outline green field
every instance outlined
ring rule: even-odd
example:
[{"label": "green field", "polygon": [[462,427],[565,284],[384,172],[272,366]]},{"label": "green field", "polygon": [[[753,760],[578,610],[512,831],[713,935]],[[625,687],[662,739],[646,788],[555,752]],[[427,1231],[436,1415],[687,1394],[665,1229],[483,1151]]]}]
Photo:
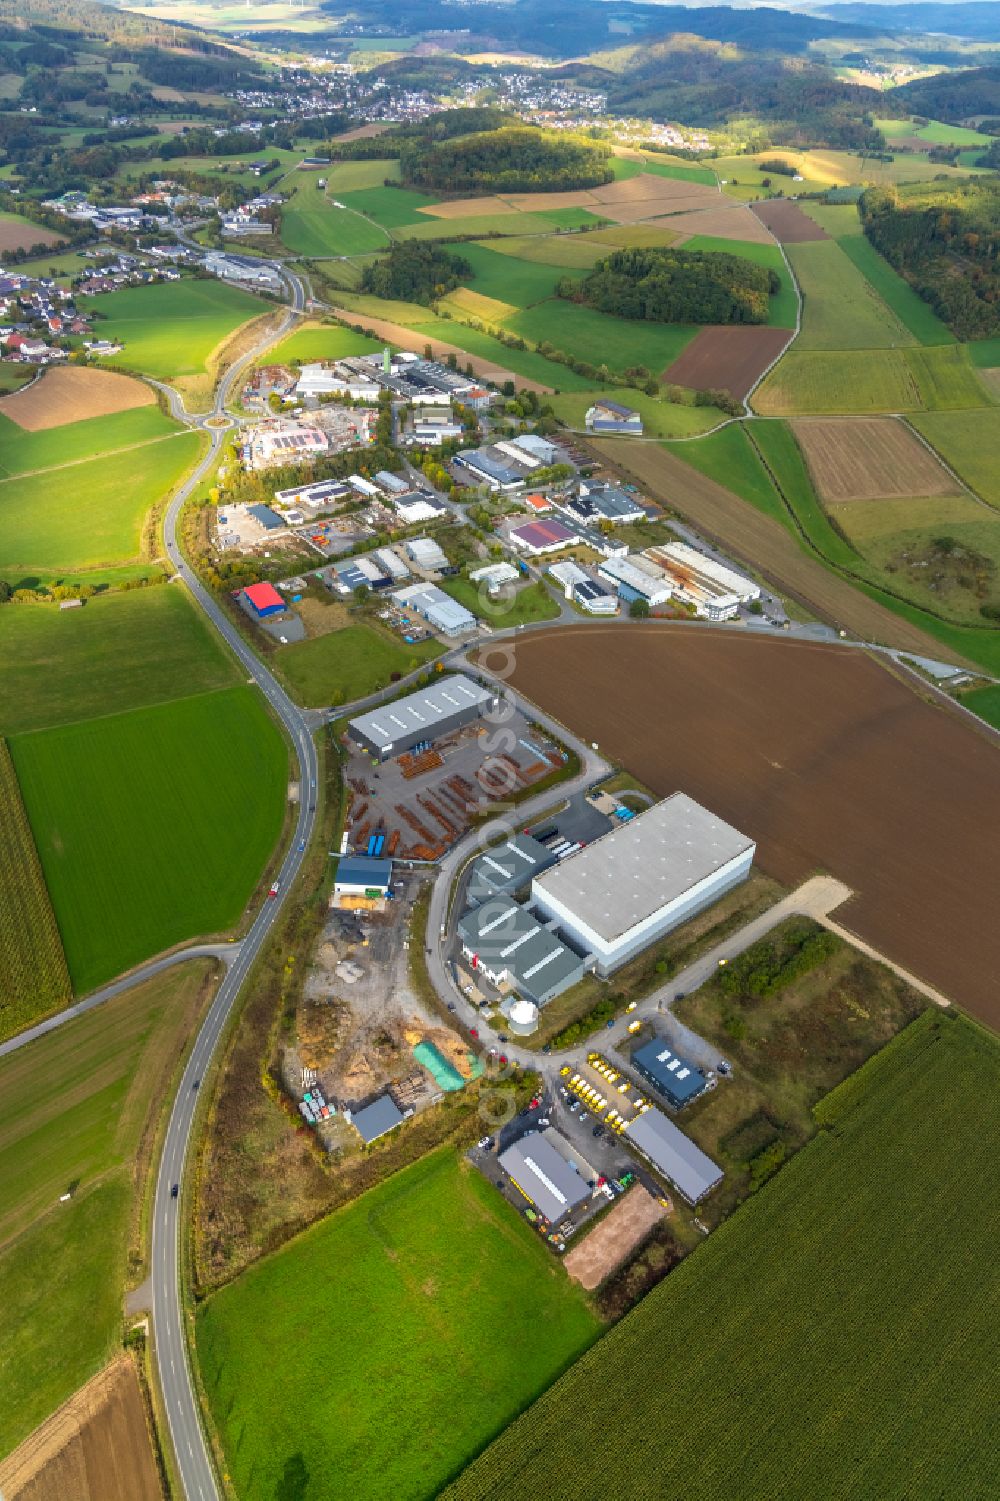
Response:
[{"label": "green field", "polygon": [[932,346],[956,343],[955,337],[929,306],[889,264],[861,232],[843,236],[839,241],[840,247],[865,278],[875,289],[885,304],[921,345]]},{"label": "green field", "polygon": [[196,432],[178,430],[177,435],[149,443],[140,450],[123,451],[51,471],[0,481],[0,576],[15,584],[37,578],[47,581],[61,574],[138,558],[143,520],[152,506],[166,497],[196,460],[205,439]]},{"label": "green field", "polygon": [[842,350],[896,348],[915,344],[914,337],[877,294],[836,240],[789,244],[786,249],[803,297],[802,329],[795,345],[796,350]]},{"label": "green field", "polygon": [[509,348],[488,334],[449,319],[439,319],[414,326],[414,333],[425,338],[438,339],[533,381],[557,390],[581,390],[592,389],[593,381],[530,350],[521,351]]},{"label": "green field", "polygon": [[675,360],[698,331],[694,327],[619,318],[579,304],[554,299],[530,308],[507,320],[505,328],[534,344],[545,342],[577,359],[600,367],[603,363],[615,372],[642,364],[657,375]]},{"label": "green field", "polygon": [[480,238],[492,235],[546,235],[555,233],[559,229],[579,228],[604,222],[600,215],[576,207],[556,210],[495,212],[451,218],[437,218],[427,215],[420,221],[396,228],[396,238],[453,239],[460,237]]},{"label": "green field", "polygon": [[694,235],[684,243],[683,250],[730,254],[742,257],[756,264],[765,266],[776,273],[781,281],[779,291],[770,297],[767,326],[791,329],[795,327],[798,305],[796,293],[780,250],[777,245],[725,239],[703,235]]},{"label": "green field", "polygon": [[[481,243],[492,253],[514,260],[546,267],[558,267],[562,272],[588,269],[609,253],[608,245],[589,233],[580,235],[516,236]],[[460,248],[464,256],[472,246],[465,244]]]},{"label": "green field", "polygon": [[[733,491],[765,514],[787,527],[789,523],[788,513],[748,437],[744,423],[730,423],[724,428],[697,441],[679,445],[674,451],[683,461],[723,486]],[[754,423],[754,431],[765,424]]]},{"label": "green field", "polygon": [[1000,335],[991,339],[980,340],[969,343],[966,347],[971,362],[977,369],[995,369],[1000,367]]},{"label": "green field", "polygon": [[[614,399],[640,412],[643,418],[644,435],[665,438],[681,438],[705,432],[724,419],[718,408],[688,406],[670,402],[627,387],[614,392]],[[584,431],[586,409],[605,392],[592,390],[588,392],[569,392],[546,399],[558,419],[574,429]],[[688,447],[700,447],[700,445],[685,445],[684,458],[688,458]]]},{"label": "green field", "polygon": [[383,186],[386,179],[399,181],[399,159],[386,158],[367,160],[348,160],[333,164],[326,174],[328,196],[339,199],[347,192]]},{"label": "green field", "polygon": [[466,578],[443,579],[441,586],[443,590],[478,617],[485,620],[495,629],[505,629],[556,618],[559,613],[559,605],[544,584],[539,581],[514,589],[509,595],[491,596],[485,588]]},{"label": "green field", "polygon": [[159,705],[12,737],[10,747],[65,948],[75,991],[81,994],[182,940],[230,929],[238,921],[273,850],[282,828],[288,763],[286,746],[253,690],[239,686]]},{"label": "green field", "polygon": [[[342,202],[348,207],[372,219],[382,228],[393,229],[421,222],[420,211],[438,202],[434,195],[408,189],[387,187],[380,179],[378,183],[344,192],[334,188],[329,189],[329,196]],[[386,236],[381,236],[383,244]]]},{"label": "green field", "polygon": [[[172,969],[0,1061],[0,1276],[5,1315],[0,1322],[0,1369],[5,1397],[0,1406],[0,1454],[6,1454],[121,1349],[123,1293],[136,1156],[144,1130],[200,1009],[200,994],[208,968],[204,961]],[[73,1200],[61,1205],[59,1195],[73,1188]]]},{"label": "green field", "polygon": [[909,418],[913,425],[931,444],[945,460],[976,493],[993,505],[1000,507],[1000,415],[994,407],[980,410],[918,413]]},{"label": "green field", "polygon": [[266,364],[299,363],[327,360],[336,360],[372,352],[382,347],[379,343],[340,325],[332,324],[323,326],[301,327],[270,349],[261,362]]},{"label": "green field", "polygon": [[353,625],[281,648],[272,661],[272,666],[295,699],[305,707],[316,708],[353,702],[389,685],[393,674],[405,675],[441,654],[442,646],[434,640],[410,644],[367,625]]},{"label": "green field", "polygon": [[993,686],[977,689],[962,695],[960,701],[963,705],[995,728],[1000,729],[1000,686]]},{"label": "green field", "polygon": [[230,284],[215,280],[185,279],[179,282],[125,288],[99,298],[93,332],[99,337],[123,342],[124,351],[108,358],[112,364],[165,380],[180,376],[203,373],[211,353],[242,324],[268,310],[269,304]]},{"label": "green field", "polygon": [[655,1453],[655,1486],[645,1494],[712,1501],[729,1494],[780,1501],[809,1497],[951,1497],[987,1501],[995,1495],[995,1379],[991,1334],[1000,1287],[993,1232],[1000,1210],[1000,1182],[981,1143],[995,1131],[1000,1059],[995,1038],[959,1016],[929,1011],[816,1107],[820,1133],[585,1355],[444,1494],[451,1501],[566,1495],[589,1501],[636,1494],[636,1455]]},{"label": "green field", "polygon": [[753,404],[763,415],[852,414],[981,408],[988,397],[966,356],[963,346],[866,350],[862,358],[854,351],[799,351],[796,343],[754,395]]},{"label": "green field", "polygon": [[482,245],[464,244],[455,247],[456,253],[469,262],[474,272],[473,280],[461,284],[481,294],[524,308],[553,297],[556,284],[567,272],[565,267],[523,260]]},{"label": "green field", "polygon": [[21,388],[32,376],[32,372],[26,368],[8,364],[0,366],[0,395],[8,394]]},{"label": "green field", "polygon": [[388,234],[355,211],[344,208],[338,209],[317,185],[317,179],[310,175],[296,180],[292,185],[292,196],[282,205],[280,236],[285,246],[295,254],[315,257],[349,255],[387,248],[389,241]]},{"label": "green field", "polygon": [[[584,1298],[537,1236],[487,1181],[446,1147],[404,1169],[208,1298],[197,1310],[197,1350],[210,1403],[235,1488],[243,1501],[305,1496],[311,1478],[319,1496],[334,1475],[338,1494],[376,1501],[415,1501],[432,1496],[596,1337],[599,1327]],[[261,1360],[261,1330],[267,1330],[268,1359]]]},{"label": "green field", "polygon": [[973,129],[932,119],[919,127],[913,120],[876,120],[875,124],[879,127],[890,141],[896,138],[910,136],[935,144],[988,147],[991,143],[991,137]]},{"label": "green field", "polygon": [[237,666],[182,587],[164,585],[91,599],[83,608],[62,613],[54,604],[16,606],[0,610],[0,734],[17,734],[142,707],[231,685],[237,679]]},{"label": "green field", "polygon": [[0,412],[0,479],[35,471],[49,469],[131,447],[180,432],[181,428],[154,404],[33,432],[24,429]]}]

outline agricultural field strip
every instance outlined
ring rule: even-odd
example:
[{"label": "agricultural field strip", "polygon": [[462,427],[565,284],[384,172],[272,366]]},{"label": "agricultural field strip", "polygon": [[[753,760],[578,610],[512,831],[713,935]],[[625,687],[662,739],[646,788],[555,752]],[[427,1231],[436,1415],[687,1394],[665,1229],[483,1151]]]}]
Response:
[{"label": "agricultural field strip", "polygon": [[55,464],[17,472],[12,474],[0,474],[0,486],[56,472],[146,448],[168,441],[189,436],[191,429],[181,425],[176,431],[143,440],[139,442],[105,450],[98,454],[91,453]]}]

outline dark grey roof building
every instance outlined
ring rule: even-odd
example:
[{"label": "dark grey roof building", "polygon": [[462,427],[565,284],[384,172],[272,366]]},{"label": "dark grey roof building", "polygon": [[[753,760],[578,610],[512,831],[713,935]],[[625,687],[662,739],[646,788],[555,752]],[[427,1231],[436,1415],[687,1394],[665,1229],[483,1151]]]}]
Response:
[{"label": "dark grey roof building", "polygon": [[384,1094],[362,1109],[352,1114],[352,1123],[366,1144],[370,1144],[402,1123],[405,1118],[389,1095]]},{"label": "dark grey roof building", "polygon": [[542,1134],[531,1132],[500,1154],[498,1160],[501,1167],[522,1194],[552,1223],[557,1223],[588,1197],[590,1190],[579,1174]]},{"label": "dark grey roof building", "polygon": [[465,958],[496,987],[513,989],[541,1006],[583,977],[586,962],[528,911],[502,893],[468,910],[459,919],[458,932]]},{"label": "dark grey roof building", "polygon": [[421,742],[432,742],[472,721],[497,705],[498,695],[460,674],[443,678],[430,688],[416,692],[367,712],[349,721],[348,733],[354,743],[380,760],[399,755]]},{"label": "dark grey roof building", "polygon": [[681,1058],[659,1038],[653,1038],[635,1051],[631,1058],[632,1067],[661,1094],[674,1109],[679,1109],[699,1095],[706,1087],[707,1079],[701,1071]]},{"label": "dark grey roof building", "polygon": [[629,1123],[622,1139],[636,1148],[677,1190],[688,1203],[696,1204],[721,1182],[724,1176],[723,1170],[660,1111],[652,1106]]},{"label": "dark grey roof building", "polygon": [[555,856],[540,842],[529,835],[515,834],[504,843],[488,850],[474,861],[467,890],[467,900],[470,905],[478,905],[489,898],[502,894],[511,894],[530,882],[533,876],[540,873],[555,862]]}]

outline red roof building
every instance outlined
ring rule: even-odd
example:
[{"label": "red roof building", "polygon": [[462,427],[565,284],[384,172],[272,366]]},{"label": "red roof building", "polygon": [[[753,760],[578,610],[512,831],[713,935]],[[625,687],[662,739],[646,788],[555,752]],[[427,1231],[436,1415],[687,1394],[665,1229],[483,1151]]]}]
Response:
[{"label": "red roof building", "polygon": [[285,607],[285,603],[282,597],[270,583],[265,582],[246,587],[242,592],[243,597],[251,607],[254,614],[259,618],[264,618],[283,611]]},{"label": "red roof building", "polygon": [[530,555],[536,555],[565,548],[578,542],[579,538],[568,528],[557,520],[535,520],[511,529],[508,540],[519,550]]}]

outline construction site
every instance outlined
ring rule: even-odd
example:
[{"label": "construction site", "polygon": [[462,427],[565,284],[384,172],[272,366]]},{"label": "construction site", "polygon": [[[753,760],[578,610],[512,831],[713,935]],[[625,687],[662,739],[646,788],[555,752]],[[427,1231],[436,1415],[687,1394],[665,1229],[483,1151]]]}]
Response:
[{"label": "construction site", "polygon": [[421,748],[415,746],[390,760],[377,763],[349,739],[344,739],[349,759],[345,770],[348,799],[344,853],[372,854],[382,858],[428,862],[438,860],[480,817],[541,781],[562,764],[564,752],[515,711],[505,723],[505,740],[513,749],[500,754],[490,749],[497,736],[477,719]]}]

